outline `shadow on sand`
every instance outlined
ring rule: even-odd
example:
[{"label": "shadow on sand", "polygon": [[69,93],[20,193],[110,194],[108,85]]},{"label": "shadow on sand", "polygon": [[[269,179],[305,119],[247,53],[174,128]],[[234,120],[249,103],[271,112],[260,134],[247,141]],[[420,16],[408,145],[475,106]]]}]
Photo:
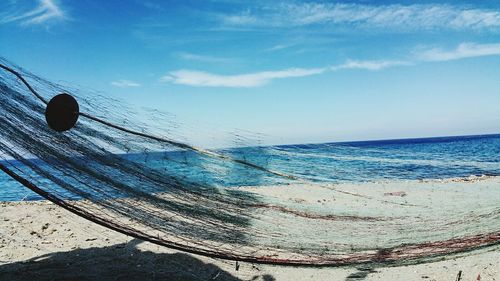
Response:
[{"label": "shadow on sand", "polygon": [[[153,280],[241,280],[213,264],[206,263],[190,255],[182,253],[155,253],[147,251],[138,251],[135,246],[142,242],[136,239],[128,243],[99,248],[79,249],[67,252],[61,252],[39,256],[26,261],[0,265],[0,280],[73,280],[77,281],[96,280],[138,280],[142,281]],[[264,276],[254,276],[251,280],[261,280],[270,281],[275,280],[272,276],[266,275]]]},{"label": "shadow on sand", "polygon": [[357,272],[354,272],[347,276],[345,280],[345,281],[356,280],[364,280],[369,274],[373,273],[377,273],[379,271],[374,270],[373,268],[367,267],[359,267],[361,268],[357,268]]}]

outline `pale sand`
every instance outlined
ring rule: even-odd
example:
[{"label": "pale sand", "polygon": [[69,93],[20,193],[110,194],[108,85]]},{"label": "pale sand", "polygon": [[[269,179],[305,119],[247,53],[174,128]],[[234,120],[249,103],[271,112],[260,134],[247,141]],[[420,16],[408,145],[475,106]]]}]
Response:
[{"label": "pale sand", "polygon": [[[371,247],[374,254],[378,248],[393,249],[405,244],[417,244],[432,241],[438,242],[463,237],[472,237],[489,233],[500,233],[500,177],[483,177],[420,181],[418,180],[405,180],[328,185],[322,184],[299,184],[276,186],[242,187],[245,190],[254,193],[266,208],[262,208],[259,219],[251,222],[253,228],[272,233],[273,241],[259,240],[259,244],[280,243],[285,246],[298,245],[307,249],[322,249],[321,246],[327,247],[324,252],[316,251],[320,254],[352,253],[354,250],[356,255]],[[435,254],[438,247],[429,247],[425,249],[416,247],[415,251],[401,251],[405,257],[398,262],[408,262],[408,257],[419,255],[423,252]],[[454,244],[441,253],[449,253],[456,249]]]},{"label": "pale sand", "polygon": [[[458,272],[462,271],[462,280],[476,280],[479,274],[482,280],[500,280],[500,247],[488,248],[451,259],[429,263],[397,267],[369,267],[365,266],[326,268],[282,267],[241,263],[238,271],[234,262],[212,259],[171,250],[145,242],[141,242],[89,222],[46,201],[32,202],[0,203],[0,280],[165,280],[439,280],[456,280]],[[276,196],[275,188],[261,189],[260,192],[269,192]],[[287,197],[291,199],[298,195],[288,190]],[[410,199],[414,194],[409,194],[399,200]],[[400,192],[397,190],[388,188],[387,192]],[[406,189],[408,193],[416,190]]]}]

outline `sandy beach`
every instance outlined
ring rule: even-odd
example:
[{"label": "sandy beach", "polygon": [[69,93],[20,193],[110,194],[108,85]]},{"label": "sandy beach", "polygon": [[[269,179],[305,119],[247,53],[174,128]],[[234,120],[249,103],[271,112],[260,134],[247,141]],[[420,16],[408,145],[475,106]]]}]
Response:
[{"label": "sandy beach", "polygon": [[[96,225],[46,201],[8,202],[0,203],[0,280],[437,280],[457,280],[457,276],[461,271],[461,280],[500,280],[500,247],[495,246],[443,258],[437,258],[431,262],[397,267],[383,266],[379,264],[355,266],[312,268],[308,267],[289,267],[249,264],[213,259],[171,250],[149,243],[140,241]],[[307,197],[303,194],[304,190],[283,187],[284,191],[273,188],[260,188],[259,194],[267,194],[268,198],[277,198],[281,201],[302,197],[310,200],[310,204],[322,201],[314,196],[325,196],[324,192],[316,194],[309,192]],[[382,198],[388,197],[403,200],[409,200],[417,193],[416,187],[411,184],[403,191],[394,189],[390,184],[382,184],[384,190],[372,191],[382,194]],[[493,180],[494,185],[498,183],[497,179],[480,180],[485,186]],[[457,182],[463,186],[477,180]],[[434,190],[437,198],[441,198],[438,190]]]}]

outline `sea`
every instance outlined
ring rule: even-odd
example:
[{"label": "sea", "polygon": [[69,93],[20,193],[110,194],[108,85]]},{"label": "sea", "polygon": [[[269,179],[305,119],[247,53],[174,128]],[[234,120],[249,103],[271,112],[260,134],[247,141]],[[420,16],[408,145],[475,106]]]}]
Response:
[{"label": "sea", "polygon": [[[248,147],[244,147],[221,150],[217,152],[273,170],[292,175],[308,181],[334,183],[403,180],[459,178],[473,176],[500,176],[500,134],[482,135],[405,139],[292,145]],[[228,173],[223,181],[205,176],[202,166],[188,171],[182,171],[181,167],[169,166],[174,171],[186,173],[187,177],[198,180],[202,177],[207,184],[220,185],[231,187],[279,184],[271,178],[264,179],[253,173],[245,173],[237,170]],[[5,174],[0,173],[0,201],[42,200],[42,198],[29,190]],[[148,157],[152,164],[166,154],[155,152],[150,155],[125,155],[125,157],[134,161],[142,161]],[[189,163],[189,157],[196,157],[192,155],[186,154],[176,156],[173,151],[169,157],[182,157],[184,163]]]}]

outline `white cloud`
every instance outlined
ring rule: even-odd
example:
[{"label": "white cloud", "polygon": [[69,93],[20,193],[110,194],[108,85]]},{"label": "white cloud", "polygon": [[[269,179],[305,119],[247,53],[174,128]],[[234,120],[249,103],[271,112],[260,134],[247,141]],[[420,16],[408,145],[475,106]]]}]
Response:
[{"label": "white cloud", "polygon": [[337,4],[302,3],[302,4],[290,4],[272,5],[264,7],[257,7],[253,14],[248,11],[242,14],[232,15],[227,15],[222,18],[223,23],[230,25],[289,27],[319,24],[327,24],[335,26],[343,26],[351,28],[361,27],[366,28],[388,28],[400,30],[461,29],[482,29],[487,28],[499,30],[500,26],[500,10],[473,8],[458,6],[435,4],[389,5]]},{"label": "white cloud", "polygon": [[423,51],[417,54],[418,58],[423,61],[447,61],[468,58],[485,56],[500,55],[500,43],[488,44],[466,43],[462,43],[455,49],[450,51],[446,51],[441,49],[436,48]]},{"label": "white cloud", "polygon": [[193,86],[224,87],[254,87],[261,86],[268,83],[273,80],[294,77],[300,77],[309,76],[322,73],[326,71],[326,68],[315,68],[311,69],[295,68],[288,69],[277,71],[267,71],[255,73],[235,75],[219,75],[206,72],[190,70],[182,70],[170,72],[169,74],[161,78],[161,81]]},{"label": "white cloud", "polygon": [[321,74],[330,71],[335,71],[345,69],[358,69],[371,70],[375,71],[395,66],[411,64],[409,62],[401,61],[367,61],[350,60],[342,64],[328,67],[307,69],[303,68],[293,68],[276,71],[266,71],[248,74],[230,75],[220,75],[202,71],[190,70],[183,70],[173,71],[162,77],[159,81],[192,86],[221,87],[255,87],[262,86],[276,79],[311,76]]},{"label": "white cloud", "polygon": [[407,61],[391,60],[370,60],[366,61],[352,60],[348,60],[346,63],[339,65],[331,67],[331,70],[352,69],[376,70],[379,70],[395,66],[408,65],[412,63]]},{"label": "white cloud", "polygon": [[15,22],[19,22],[23,25],[32,25],[41,24],[45,23],[49,21],[65,19],[65,14],[59,6],[52,0],[39,0],[39,5],[35,8],[31,10],[21,14],[16,14],[8,16],[3,18],[1,22],[6,23]]},{"label": "white cloud", "polygon": [[171,72],[160,79],[160,81],[193,86],[224,87],[256,87],[264,85],[276,79],[308,76],[321,74],[330,71],[338,71],[348,69],[355,69],[375,71],[381,70],[392,67],[410,65],[424,62],[435,61],[444,61],[483,56],[500,55],[500,43],[491,44],[461,43],[456,49],[449,51],[444,51],[441,49],[430,49],[418,52],[414,54],[413,59],[405,60],[348,60],[344,63],[327,67],[306,69],[304,68],[293,68],[277,71],[266,71],[248,74],[232,75],[220,75],[207,72],[191,70],[180,70]]},{"label": "white cloud", "polygon": [[178,57],[184,60],[197,61],[201,62],[216,63],[226,63],[234,61],[234,60],[230,58],[218,57],[202,55],[193,54],[189,53],[183,53],[178,53]]},{"label": "white cloud", "polygon": [[269,48],[264,50],[264,51],[268,52],[272,52],[281,50],[289,48],[295,45],[296,44],[278,44],[276,45],[275,45]]},{"label": "white cloud", "polygon": [[117,80],[119,81],[115,81],[111,82],[111,85],[123,88],[133,87],[137,87],[142,86],[139,83],[128,80]]},{"label": "white cloud", "polygon": [[230,25],[245,25],[252,24],[256,23],[258,19],[257,17],[250,14],[250,10],[249,12],[248,10],[244,12],[239,14],[231,15],[222,15],[220,18],[225,24]]}]

